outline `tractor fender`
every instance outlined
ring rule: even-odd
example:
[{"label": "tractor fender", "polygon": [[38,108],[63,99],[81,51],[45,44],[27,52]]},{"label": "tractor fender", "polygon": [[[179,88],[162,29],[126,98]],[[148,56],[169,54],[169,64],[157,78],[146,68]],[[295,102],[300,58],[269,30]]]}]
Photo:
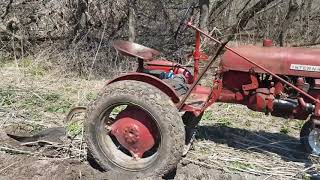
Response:
[{"label": "tractor fender", "polygon": [[179,97],[173,88],[161,80],[153,76],[148,74],[135,72],[136,73],[129,73],[115,78],[108,82],[107,85],[111,84],[115,82],[126,80],[132,80],[144,82],[156,87],[170,97],[171,99],[174,103],[178,103],[180,102],[180,98]]}]

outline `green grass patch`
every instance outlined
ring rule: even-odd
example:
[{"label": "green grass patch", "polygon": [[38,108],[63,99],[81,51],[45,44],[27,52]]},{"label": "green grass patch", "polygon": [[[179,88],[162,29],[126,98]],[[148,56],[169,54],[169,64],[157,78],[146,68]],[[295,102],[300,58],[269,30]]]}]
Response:
[{"label": "green grass patch", "polygon": [[15,103],[17,102],[17,96],[16,92],[9,87],[8,89],[4,89],[0,88],[0,106],[10,106]]},{"label": "green grass patch", "polygon": [[31,124],[32,128],[32,133],[37,133],[43,130],[45,127],[41,125],[34,123]]},{"label": "green grass patch", "polygon": [[27,109],[31,109],[37,107],[37,108],[42,107],[43,107],[45,103],[43,99],[41,97],[34,94],[30,94],[32,95],[28,96],[21,100],[21,105],[20,107]]},{"label": "green grass patch", "polygon": [[78,122],[78,121],[76,122],[72,122],[68,123],[67,127],[66,128],[69,136],[74,137],[82,133],[83,128],[83,124]]},{"label": "green grass patch", "polygon": [[96,100],[97,96],[98,98],[98,93],[89,92],[88,94],[87,92],[85,99],[86,97],[86,100],[90,102]]},{"label": "green grass patch", "polygon": [[201,119],[201,121],[211,121],[213,118],[213,111],[205,111]]},{"label": "green grass patch", "polygon": [[44,98],[45,100],[45,111],[48,112],[64,113],[68,111],[68,110],[71,106],[72,105],[69,101],[59,94],[55,93],[49,93],[51,94],[46,94]]},{"label": "green grass patch", "polygon": [[305,122],[305,121],[300,120],[296,122],[295,122],[294,126],[297,128],[301,129],[303,126]]},{"label": "green grass patch", "polygon": [[45,67],[39,64],[35,63],[34,62],[34,61],[32,57],[25,57],[27,58],[20,59],[19,62],[19,66],[23,68],[25,73],[30,75],[33,76],[44,76],[46,72],[45,68],[43,68]]},{"label": "green grass patch", "polygon": [[9,54],[8,53],[4,53],[0,52],[0,68],[6,67],[6,65],[10,62],[12,62],[12,59],[11,59]]},{"label": "green grass patch", "polygon": [[285,125],[281,127],[280,132],[284,134],[289,134],[290,132],[290,128],[287,126]]},{"label": "green grass patch", "polygon": [[305,173],[304,172],[302,179],[303,180],[311,180],[311,177],[307,175],[309,174]]},{"label": "green grass patch", "polygon": [[289,134],[291,131],[290,124],[290,120],[286,120],[281,127],[280,132],[284,134]]},{"label": "green grass patch", "polygon": [[254,165],[248,163],[236,161],[232,162],[232,167],[239,169],[247,170],[250,169],[254,169]]},{"label": "green grass patch", "polygon": [[262,118],[266,116],[262,113],[261,112],[249,111],[248,114],[250,117],[255,118]]},{"label": "green grass patch", "polygon": [[28,117],[34,121],[39,121],[43,120],[43,116],[42,113],[36,110],[31,110],[29,111],[28,111],[25,113],[27,117]]},{"label": "green grass patch", "polygon": [[252,124],[250,120],[246,120],[245,123],[246,128],[247,127],[251,127]]},{"label": "green grass patch", "polygon": [[219,117],[218,124],[220,127],[230,127],[232,124],[231,119],[230,119],[227,117],[221,117],[220,119]]},{"label": "green grass patch", "polygon": [[213,111],[205,111],[204,115],[202,117],[201,121],[208,121],[206,122],[211,121],[217,119],[217,124],[222,127],[228,127],[232,125],[232,119],[230,119],[230,116],[227,116],[215,117],[215,115]]},{"label": "green grass patch", "polygon": [[42,93],[37,94],[35,93],[28,96],[23,99],[20,107],[31,110],[32,109],[37,108],[43,109],[45,113],[46,112],[63,113],[67,112],[70,107],[71,107],[72,103],[71,103],[61,95],[53,92],[54,93],[48,93],[40,94]]}]

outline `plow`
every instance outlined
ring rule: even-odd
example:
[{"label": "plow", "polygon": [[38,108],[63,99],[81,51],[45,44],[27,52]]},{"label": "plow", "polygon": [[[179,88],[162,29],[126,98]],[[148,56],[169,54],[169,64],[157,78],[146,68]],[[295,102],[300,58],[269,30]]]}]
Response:
[{"label": "plow", "polygon": [[[251,45],[232,48],[227,46],[227,42],[221,42],[195,26],[189,21],[186,26],[195,31],[195,47],[192,54],[193,60],[193,66],[182,65],[169,60],[157,57],[161,52],[132,42],[119,40],[113,43],[113,47],[122,55],[133,57],[137,60],[137,70],[114,78],[107,83],[96,100],[88,105],[86,110],[87,116],[85,123],[85,139],[91,156],[103,170],[120,176],[137,177],[143,178],[166,175],[172,171],[189,149],[195,136],[196,129],[205,110],[216,102],[242,104],[254,111],[263,112],[267,115],[302,120],[306,120],[300,132],[300,140],[307,153],[320,155],[320,59],[320,50],[303,48],[274,47],[271,40],[265,39],[262,46],[255,46]],[[213,41],[218,45],[214,54],[210,56],[201,51],[201,41],[203,37]],[[200,82],[213,64],[221,54],[221,59],[219,65],[210,81],[211,86],[203,86]],[[201,71],[198,64],[205,64]]]}]

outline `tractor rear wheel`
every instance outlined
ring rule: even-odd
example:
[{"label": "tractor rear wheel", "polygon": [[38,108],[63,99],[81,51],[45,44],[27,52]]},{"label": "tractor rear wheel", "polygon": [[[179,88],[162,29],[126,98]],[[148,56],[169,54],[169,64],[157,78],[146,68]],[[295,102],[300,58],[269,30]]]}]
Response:
[{"label": "tractor rear wheel", "polygon": [[105,87],[99,98],[89,105],[87,113],[86,132],[86,140],[89,152],[91,156],[103,170],[107,172],[109,179],[130,179],[152,177],[160,177],[169,173],[176,167],[182,156],[183,149],[185,138],[185,132],[182,120],[176,108],[168,96],[155,87],[143,82],[125,80],[113,83]]},{"label": "tractor rear wheel", "polygon": [[315,126],[311,118],[309,121],[305,122],[300,132],[300,139],[301,143],[304,147],[306,151],[307,152],[311,154],[320,155],[320,128]]}]

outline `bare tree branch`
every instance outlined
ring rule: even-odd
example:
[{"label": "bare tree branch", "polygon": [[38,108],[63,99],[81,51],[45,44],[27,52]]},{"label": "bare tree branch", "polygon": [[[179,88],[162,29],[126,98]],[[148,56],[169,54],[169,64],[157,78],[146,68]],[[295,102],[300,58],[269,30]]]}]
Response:
[{"label": "bare tree branch", "polygon": [[5,12],[1,15],[1,19],[3,19],[8,15],[9,11],[10,8],[13,2],[13,0],[9,0],[9,1],[5,9]]},{"label": "bare tree branch", "polygon": [[209,11],[209,4],[210,4],[209,0],[199,0],[200,12],[199,24],[200,28],[204,30],[206,32],[208,32],[207,21],[208,23]]}]

